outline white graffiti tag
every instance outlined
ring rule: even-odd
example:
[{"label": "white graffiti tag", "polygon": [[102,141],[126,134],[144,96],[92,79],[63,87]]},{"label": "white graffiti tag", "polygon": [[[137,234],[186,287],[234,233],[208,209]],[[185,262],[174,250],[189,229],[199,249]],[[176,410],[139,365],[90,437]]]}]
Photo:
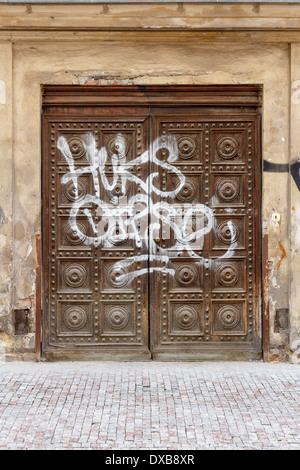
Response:
[{"label": "white graffiti tag", "polygon": [[[186,177],[173,163],[178,159],[177,139],[170,135],[157,138],[147,150],[135,159],[127,161],[126,141],[121,134],[116,135],[114,142],[114,151],[109,155],[106,147],[97,148],[94,136],[85,134],[85,157],[88,165],[77,167],[68,141],[63,136],[59,137],[57,145],[69,167],[69,171],[61,177],[62,185],[73,184],[73,202],[70,211],[69,224],[74,234],[83,239],[84,244],[97,246],[102,245],[111,246],[121,244],[128,240],[133,240],[137,248],[145,248],[141,251],[147,254],[131,256],[115,263],[115,269],[125,270],[126,274],[120,274],[131,279],[142,274],[159,270],[173,275],[175,270],[168,267],[170,253],[179,252],[186,252],[185,256],[192,257],[195,262],[211,263],[200,255],[205,236],[214,228],[214,218],[212,210],[204,204],[177,203],[176,197],[185,185]],[[175,189],[164,191],[154,183],[160,181],[160,171],[164,171],[176,181]],[[80,191],[80,177],[92,176],[93,193],[82,195]],[[131,169],[147,165],[154,169],[144,180],[131,172]],[[78,222],[80,213],[85,215],[89,223],[89,233],[82,234],[82,225]],[[137,261],[147,261],[150,265],[144,269],[129,271]],[[129,183],[136,185],[138,189],[137,193],[128,198],[127,191]],[[235,245],[234,241],[222,257],[227,258],[233,256]],[[162,234],[163,240],[171,240],[171,246],[158,245],[157,241]],[[165,161],[160,160],[157,155],[163,149],[168,156]],[[232,224],[228,222],[232,241],[234,238]]]}]

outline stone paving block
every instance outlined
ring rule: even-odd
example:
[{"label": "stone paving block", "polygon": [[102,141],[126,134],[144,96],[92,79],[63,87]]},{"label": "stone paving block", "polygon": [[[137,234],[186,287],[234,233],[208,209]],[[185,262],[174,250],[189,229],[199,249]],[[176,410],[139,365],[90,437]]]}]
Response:
[{"label": "stone paving block", "polygon": [[300,448],[300,395],[299,391],[300,377],[300,366],[290,364],[242,363],[169,363],[165,362],[133,363],[102,362],[56,363],[17,363],[0,363],[0,449],[101,449],[126,450],[151,449],[162,450],[249,449],[292,450]]}]

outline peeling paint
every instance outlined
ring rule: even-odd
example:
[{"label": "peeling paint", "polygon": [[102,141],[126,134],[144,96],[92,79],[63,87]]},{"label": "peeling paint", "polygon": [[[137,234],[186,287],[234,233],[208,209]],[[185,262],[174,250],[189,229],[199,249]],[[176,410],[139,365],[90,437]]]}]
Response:
[{"label": "peeling paint", "polygon": [[0,80],[0,103],[1,105],[5,105],[6,103],[6,85],[4,81]]},{"label": "peeling paint", "polygon": [[21,299],[17,302],[15,306],[15,310],[23,310],[30,309],[32,306],[32,300],[29,296],[28,298],[22,299]]},{"label": "peeling paint", "polygon": [[300,245],[300,202],[299,204],[298,202],[293,205],[292,210],[293,210],[292,217],[294,221],[293,226],[292,232],[291,232],[293,243],[293,252],[295,255],[298,249],[299,251]]},{"label": "peeling paint", "polygon": [[5,235],[0,234],[0,249],[4,248],[6,246],[7,238]]},{"label": "peeling paint", "polygon": [[27,259],[32,251],[32,247],[33,246],[29,245],[27,251],[25,259]]},{"label": "peeling paint", "polygon": [[73,71],[68,72],[79,85],[102,85],[107,84],[107,81],[112,84],[120,84],[135,83],[135,81],[140,80],[146,82],[149,77],[153,78],[154,77],[158,78],[163,77],[194,77],[205,76],[213,73],[212,71],[200,70],[188,70],[188,71],[157,69],[159,70],[148,70],[147,73],[143,72],[130,71],[126,72],[115,71],[113,74],[111,71],[92,71],[94,70],[86,71]]},{"label": "peeling paint", "polygon": [[292,89],[296,89],[292,94],[291,100],[293,104],[299,104],[300,102],[300,96],[299,98],[300,92],[300,80],[294,80],[292,84]]}]

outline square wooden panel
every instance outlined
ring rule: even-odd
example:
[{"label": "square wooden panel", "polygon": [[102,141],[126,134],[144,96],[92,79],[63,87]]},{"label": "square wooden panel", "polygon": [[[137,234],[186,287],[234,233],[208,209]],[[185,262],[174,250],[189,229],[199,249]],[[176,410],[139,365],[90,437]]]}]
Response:
[{"label": "square wooden panel", "polygon": [[168,223],[163,221],[162,225],[161,234],[163,240],[166,240],[166,245],[169,250],[170,256],[172,256],[172,252],[177,253],[182,251],[183,255],[203,249],[205,233],[205,226],[207,219],[202,205],[198,204],[186,204],[182,205],[178,204],[172,204],[172,211],[166,214],[166,219],[168,217]]},{"label": "square wooden panel", "polygon": [[89,239],[93,237],[92,226],[88,221],[86,217],[78,217],[76,221],[76,227],[73,229],[70,225],[69,221],[69,217],[65,216],[59,216],[58,219],[58,249],[77,250],[90,250]]},{"label": "square wooden panel", "polygon": [[118,173],[118,175],[113,175],[113,173],[107,172],[105,175],[105,185],[103,179],[100,185],[100,189],[101,199],[105,205],[112,209],[112,213],[117,206],[123,208],[128,207],[131,197],[136,194],[136,184],[129,179],[128,174],[124,173]]},{"label": "square wooden panel", "polygon": [[203,262],[198,262],[192,263],[190,259],[183,259],[177,260],[171,259],[168,268],[170,269],[174,269],[174,275],[170,275],[169,278],[170,292],[182,291],[191,292],[189,291],[203,292]]},{"label": "square wooden panel", "polygon": [[195,335],[203,335],[203,303],[198,301],[191,301],[187,302],[179,301],[169,301],[169,335],[180,335],[184,336]]},{"label": "square wooden panel", "polygon": [[123,260],[119,258],[115,258],[114,260],[108,259],[110,260],[102,259],[100,262],[100,271],[101,291],[127,291],[132,292],[136,285],[135,278],[132,278],[131,273],[137,269],[135,261],[131,266],[128,267],[128,262],[127,258]]},{"label": "square wooden panel", "polygon": [[222,335],[226,336],[235,335],[246,335],[246,306],[245,302],[231,301],[212,301],[212,328],[213,326],[212,335]]},{"label": "square wooden panel", "polygon": [[211,187],[212,207],[245,207],[246,200],[245,199],[245,176],[243,175],[235,174],[212,174],[211,180]]},{"label": "square wooden panel", "polygon": [[80,259],[76,259],[58,260],[57,268],[58,284],[58,292],[62,293],[65,292],[71,292],[85,293],[93,291],[95,272],[92,277],[92,260],[84,260]]},{"label": "square wooden panel", "polygon": [[127,166],[145,151],[145,132],[147,128],[147,121],[148,117],[137,117],[126,119],[124,117],[117,117],[112,115],[109,120],[104,120],[100,118],[96,125],[98,132],[98,149],[105,150],[106,160],[105,165],[109,171],[109,167],[116,163]]},{"label": "square wooden panel", "polygon": [[86,302],[75,300],[77,301],[73,301],[62,300],[57,302],[57,336],[71,337],[76,336],[93,336],[92,309],[93,303],[86,301]]},{"label": "square wooden panel", "polygon": [[57,207],[67,207],[69,208],[76,204],[84,207],[88,207],[92,205],[89,203],[84,203],[84,198],[94,193],[93,181],[91,176],[83,174],[77,178],[75,181],[71,179],[64,183],[63,178],[67,173],[59,172],[57,175],[57,185],[59,188],[58,194],[58,198]]},{"label": "square wooden panel", "polygon": [[[175,134],[177,143],[178,153],[178,162],[184,163],[185,162],[202,162],[202,132],[195,133],[191,131],[187,132],[187,129],[183,132],[181,131],[180,133],[176,131]],[[175,133],[171,132],[173,135]]]},{"label": "square wooden panel", "polygon": [[245,291],[245,282],[247,271],[247,264],[246,259],[237,259],[232,257],[227,259],[226,258],[213,260],[212,271],[212,292],[236,292]]},{"label": "square wooden panel", "polygon": [[246,142],[245,131],[244,129],[240,130],[235,130],[231,129],[229,130],[222,129],[218,130],[212,130],[211,147],[211,162],[217,164],[236,165],[234,164],[243,163],[247,161],[247,155],[245,146]]},{"label": "square wooden panel", "polygon": [[245,215],[240,216],[233,214],[226,216],[216,214],[214,221],[214,226],[209,235],[210,237],[212,250],[226,250],[228,254],[232,254],[233,250],[245,249]]},{"label": "square wooden panel", "polygon": [[113,302],[102,302],[101,307],[101,311],[100,315],[101,321],[101,336],[136,336],[136,309],[135,302],[123,301]]},{"label": "square wooden panel", "polygon": [[[162,144],[163,145],[164,140],[171,136],[175,139],[173,141],[176,145],[177,153],[177,157],[174,162],[176,164],[202,163],[203,147],[203,136],[202,125],[197,122],[183,122],[181,116],[178,116],[178,120],[170,122],[165,121],[161,117],[157,122]],[[158,157],[164,157],[164,149],[159,153]]]},{"label": "square wooden panel", "polygon": [[105,148],[107,156],[106,165],[112,165],[115,163],[126,166],[130,164],[130,162],[136,155],[136,149],[139,144],[142,140],[137,141],[136,131],[132,130],[127,130],[122,127],[122,123],[119,123],[119,128],[114,130],[113,132],[108,130],[102,130],[100,136],[101,143],[101,147]]},{"label": "square wooden panel", "polygon": [[79,129],[73,130],[65,130],[57,132],[56,145],[58,154],[57,165],[68,165],[69,170],[71,171],[70,165],[78,166],[85,165],[92,165],[95,159],[95,152],[96,148],[94,144],[95,142],[95,138],[92,131],[84,131]]},{"label": "square wooden panel", "polygon": [[[170,173],[168,177],[167,191],[174,191],[174,196],[173,200],[176,205],[181,204],[184,208],[185,204],[186,206],[193,205],[202,202],[202,198],[203,184],[202,180],[203,178],[203,174],[192,173],[182,172],[184,179],[181,183],[177,175]],[[180,190],[177,189],[180,188]]]}]

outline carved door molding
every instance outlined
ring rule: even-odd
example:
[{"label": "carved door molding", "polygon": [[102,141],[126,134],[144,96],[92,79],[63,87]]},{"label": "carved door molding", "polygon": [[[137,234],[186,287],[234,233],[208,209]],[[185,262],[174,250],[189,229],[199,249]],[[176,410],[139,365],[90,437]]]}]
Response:
[{"label": "carved door molding", "polygon": [[258,358],[261,354],[261,283],[260,212],[261,188],[260,121],[261,91],[260,86],[177,86],[113,87],[45,86],[43,90],[43,133],[42,169],[43,232],[42,237],[43,269],[43,355],[50,358],[143,359],[211,359]]}]

